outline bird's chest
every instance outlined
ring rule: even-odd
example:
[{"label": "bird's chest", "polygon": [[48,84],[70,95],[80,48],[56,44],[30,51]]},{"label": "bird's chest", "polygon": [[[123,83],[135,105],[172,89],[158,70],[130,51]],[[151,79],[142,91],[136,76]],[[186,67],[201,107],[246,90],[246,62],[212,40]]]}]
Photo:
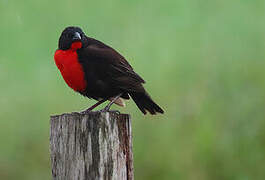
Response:
[{"label": "bird's chest", "polygon": [[72,88],[73,90],[78,91],[80,92],[85,90],[87,85],[83,68],[79,62],[78,60],[78,56],[76,51],[68,50],[57,50],[55,53],[54,58],[55,62],[63,77],[68,86]]}]

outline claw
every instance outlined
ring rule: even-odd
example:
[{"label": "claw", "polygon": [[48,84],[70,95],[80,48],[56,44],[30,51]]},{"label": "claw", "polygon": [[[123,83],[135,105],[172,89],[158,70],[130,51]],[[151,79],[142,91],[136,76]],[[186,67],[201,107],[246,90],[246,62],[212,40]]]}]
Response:
[{"label": "claw", "polygon": [[[114,102],[118,99],[119,99],[122,94],[123,93],[118,94],[116,97],[112,98],[112,100],[110,102],[106,107],[101,110],[98,111],[101,112],[113,112],[118,113],[116,112],[121,113],[118,111],[110,111],[110,108]],[[94,108],[106,101],[106,99],[105,99],[98,101],[98,102],[89,108],[85,110],[80,112],[81,114],[85,114],[92,111]]]},{"label": "claw", "polygon": [[121,113],[117,110],[106,110],[104,107],[104,109],[97,111],[99,112],[103,112],[114,113],[119,114]]}]

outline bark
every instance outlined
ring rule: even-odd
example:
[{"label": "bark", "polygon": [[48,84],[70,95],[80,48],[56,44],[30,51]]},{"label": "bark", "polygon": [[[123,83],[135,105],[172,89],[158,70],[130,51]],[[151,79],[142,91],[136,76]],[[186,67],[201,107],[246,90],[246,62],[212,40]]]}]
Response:
[{"label": "bark", "polygon": [[92,112],[87,114],[74,113],[51,116],[50,125],[51,123],[50,136],[50,148],[52,168],[52,174],[53,180],[133,180],[133,164],[132,141],[131,123],[130,116],[126,114],[119,114],[112,112]]}]

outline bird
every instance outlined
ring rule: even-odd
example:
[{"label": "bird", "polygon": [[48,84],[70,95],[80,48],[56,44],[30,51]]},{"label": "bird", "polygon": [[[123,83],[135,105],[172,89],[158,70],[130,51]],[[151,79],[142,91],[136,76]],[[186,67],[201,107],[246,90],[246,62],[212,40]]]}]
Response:
[{"label": "bird", "polygon": [[132,98],[135,103],[142,113],[145,114],[148,112],[153,115],[159,113],[163,114],[164,113],[163,109],[154,102],[146,91],[143,86],[145,82],[133,69],[126,59],[119,53],[111,47],[96,39],[86,36],[82,29],[76,26],[69,26],[63,30],[59,38],[58,45],[58,49],[55,51],[54,58],[55,63],[67,85],[75,91],[88,98],[91,99],[97,100],[98,102],[84,111],[81,112],[85,113],[91,111],[95,108],[106,101],[109,101],[108,105],[100,111],[109,111],[113,103],[123,107],[125,106],[125,100]]}]

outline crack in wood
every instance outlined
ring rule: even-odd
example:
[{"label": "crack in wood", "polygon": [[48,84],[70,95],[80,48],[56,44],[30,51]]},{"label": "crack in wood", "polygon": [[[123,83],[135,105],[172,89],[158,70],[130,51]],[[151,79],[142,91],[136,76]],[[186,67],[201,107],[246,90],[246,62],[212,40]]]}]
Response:
[{"label": "crack in wood", "polygon": [[102,180],[133,180],[133,162],[132,143],[131,120],[129,115],[125,114],[119,114],[112,112],[107,113],[99,112],[90,112],[92,113],[84,114],[74,113],[51,116],[50,147],[53,180],[85,180],[89,179]]}]

